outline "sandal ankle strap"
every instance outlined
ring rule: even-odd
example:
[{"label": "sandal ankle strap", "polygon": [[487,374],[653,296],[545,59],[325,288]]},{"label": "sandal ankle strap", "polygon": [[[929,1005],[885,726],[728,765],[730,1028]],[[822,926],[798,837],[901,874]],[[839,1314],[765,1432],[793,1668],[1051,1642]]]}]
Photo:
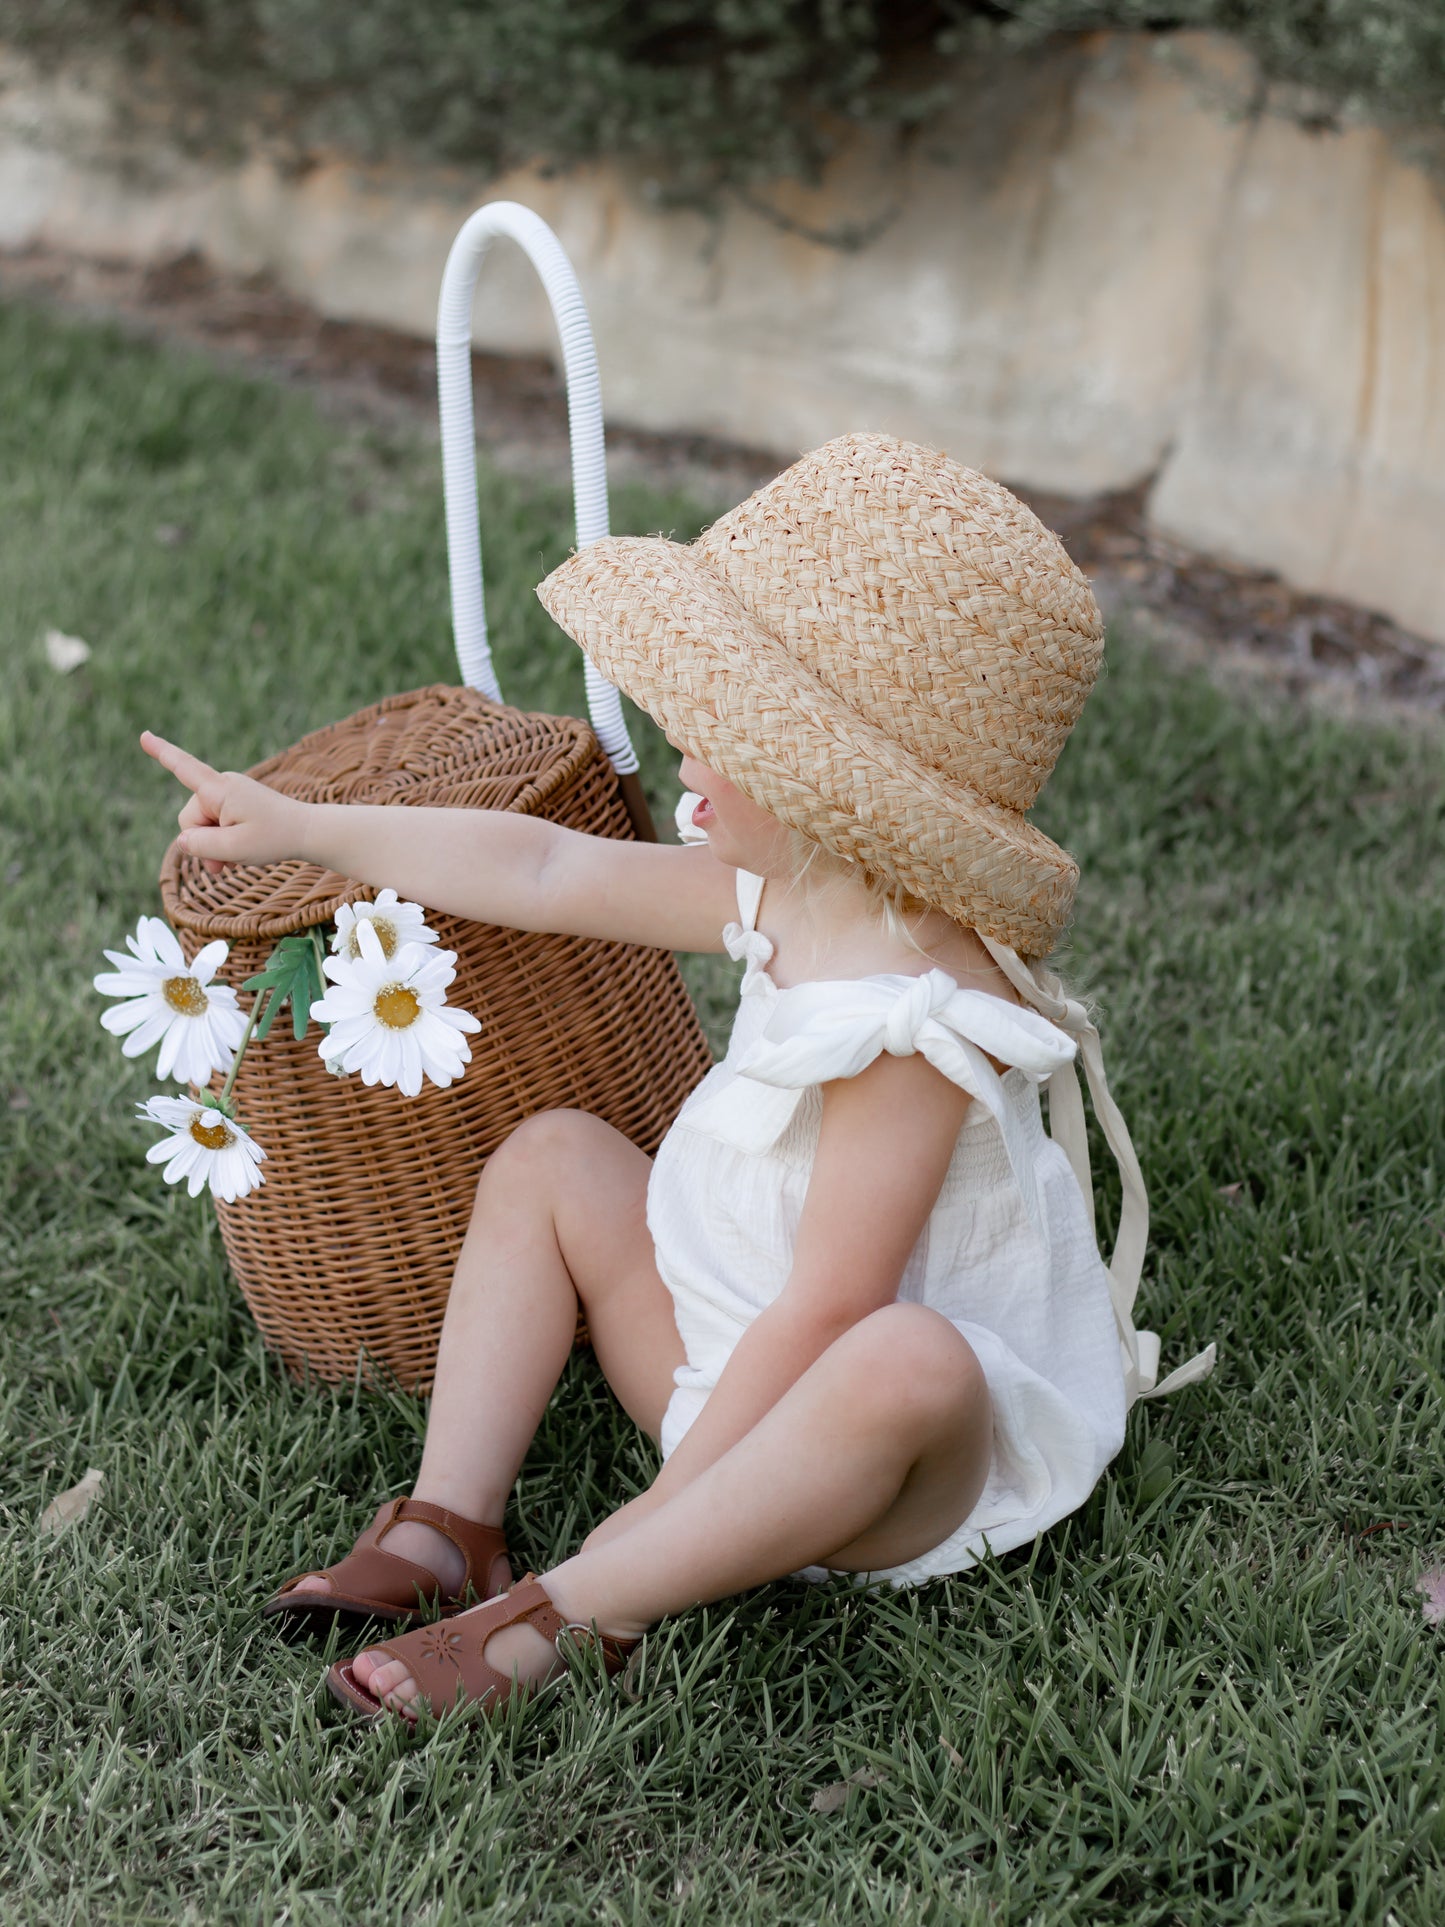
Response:
[{"label": "sandal ankle strap", "polygon": [[508,1554],[504,1528],[468,1519],[434,1503],[402,1495],[383,1505],[365,1536],[369,1543],[380,1550],[384,1538],[396,1524],[411,1521],[427,1524],[447,1537],[464,1557],[465,1571],[454,1597],[464,1599],[469,1588],[482,1598],[495,1560]]},{"label": "sandal ankle strap", "polygon": [[514,1602],[517,1609],[497,1622],[490,1632],[524,1620],[555,1645],[559,1643],[563,1633],[569,1633],[578,1645],[596,1646],[600,1652],[609,1677],[622,1670],[640,1640],[601,1633],[593,1624],[565,1620],[542,1583],[533,1573],[528,1573],[502,1597],[508,1602]]},{"label": "sandal ankle strap", "polygon": [[[455,1611],[465,1604],[470,1593],[482,1599],[495,1595],[491,1582],[499,1559],[510,1583],[510,1565],[503,1528],[468,1519],[430,1502],[403,1495],[383,1503],[344,1559],[329,1566],[312,1568],[289,1579],[263,1609],[263,1613],[350,1611],[413,1620],[430,1610]],[[465,1561],[462,1580],[454,1593],[443,1593],[436,1572],[389,1549],[381,1543],[394,1526],[409,1520],[427,1524],[451,1541]],[[323,1595],[307,1591],[306,1581],[319,1572],[330,1580],[330,1591]]]}]

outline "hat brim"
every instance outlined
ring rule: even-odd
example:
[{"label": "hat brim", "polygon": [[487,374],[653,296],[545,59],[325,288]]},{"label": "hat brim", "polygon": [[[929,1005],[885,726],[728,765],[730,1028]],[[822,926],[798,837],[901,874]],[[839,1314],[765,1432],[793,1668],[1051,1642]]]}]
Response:
[{"label": "hat brim", "polygon": [[1074,861],[1021,815],[941,776],[868,720],[798,662],[696,551],[659,537],[613,537],[590,544],[551,573],[536,591],[550,615],[607,677],[677,740],[777,819],[966,925],[1033,958],[1048,954],[1066,926],[1078,875]]}]

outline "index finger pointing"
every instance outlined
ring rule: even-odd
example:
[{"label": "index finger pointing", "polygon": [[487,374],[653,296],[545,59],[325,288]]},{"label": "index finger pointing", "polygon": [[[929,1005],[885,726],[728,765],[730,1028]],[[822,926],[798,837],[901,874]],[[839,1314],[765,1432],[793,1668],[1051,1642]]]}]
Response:
[{"label": "index finger pointing", "polygon": [[144,731],[140,738],[142,748],[194,792],[219,780],[219,772],[182,749],[149,731]]}]

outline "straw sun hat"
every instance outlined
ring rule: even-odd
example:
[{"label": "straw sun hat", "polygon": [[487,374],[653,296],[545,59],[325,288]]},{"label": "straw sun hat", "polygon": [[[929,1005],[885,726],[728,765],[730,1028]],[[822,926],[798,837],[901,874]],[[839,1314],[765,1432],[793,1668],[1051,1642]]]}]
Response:
[{"label": "straw sun hat", "polygon": [[1093,685],[1103,649],[1102,621],[1087,581],[1056,537],[1004,487],[928,448],[878,435],[853,433],[816,448],[686,546],[661,538],[609,538],[589,545],[548,576],[537,591],[547,610],[605,674],[690,751],[784,824],[1027,958],[1047,956],[1066,926],[1078,874],[1073,860],[1025,819]]}]

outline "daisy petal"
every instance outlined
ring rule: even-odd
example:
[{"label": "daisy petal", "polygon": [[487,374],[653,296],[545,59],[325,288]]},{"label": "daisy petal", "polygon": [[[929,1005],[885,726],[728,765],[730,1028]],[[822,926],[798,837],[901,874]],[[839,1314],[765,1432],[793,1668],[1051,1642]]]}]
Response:
[{"label": "daisy petal", "polygon": [[178,940],[167,924],[159,918],[141,917],[139,927],[143,941],[148,942],[158,958],[172,969],[184,972],[187,968],[185,957]]},{"label": "daisy petal", "polygon": [[[157,1063],[157,1075],[162,1078],[171,1078],[173,1068],[187,1041],[185,1024],[181,1022],[169,1022],[162,1038]],[[189,1081],[182,1073],[182,1081]]]},{"label": "daisy petal", "polygon": [[358,918],[355,928],[355,935],[362,960],[375,966],[384,966],[386,962],[384,950],[380,940],[372,926],[370,918]]},{"label": "daisy petal", "polygon": [[99,974],[92,979],[93,987],[102,994],[107,996],[130,997],[150,995],[157,987],[157,979],[153,976],[144,976],[133,969]]},{"label": "daisy petal", "polygon": [[191,1139],[171,1140],[172,1156],[162,1174],[167,1183],[177,1183],[194,1169],[197,1161],[194,1155],[196,1147]]},{"label": "daisy petal", "polygon": [[422,1058],[416,1031],[417,1026],[412,1026],[399,1037],[400,1063],[398,1087],[404,1096],[413,1097],[419,1095],[423,1081]]},{"label": "daisy petal", "polygon": [[202,986],[206,986],[229,954],[229,944],[223,940],[217,938],[202,948],[192,962],[190,972]]},{"label": "daisy petal", "polygon": [[122,1005],[113,1006],[102,1012],[100,1021],[104,1029],[116,1035],[122,1035],[134,1029],[155,1011],[155,1001],[147,997]]},{"label": "daisy petal", "polygon": [[124,1040],[122,1047],[123,1054],[128,1057],[135,1057],[147,1050],[164,1035],[169,1026],[167,1015],[151,1011],[146,1014],[145,1022]]}]

